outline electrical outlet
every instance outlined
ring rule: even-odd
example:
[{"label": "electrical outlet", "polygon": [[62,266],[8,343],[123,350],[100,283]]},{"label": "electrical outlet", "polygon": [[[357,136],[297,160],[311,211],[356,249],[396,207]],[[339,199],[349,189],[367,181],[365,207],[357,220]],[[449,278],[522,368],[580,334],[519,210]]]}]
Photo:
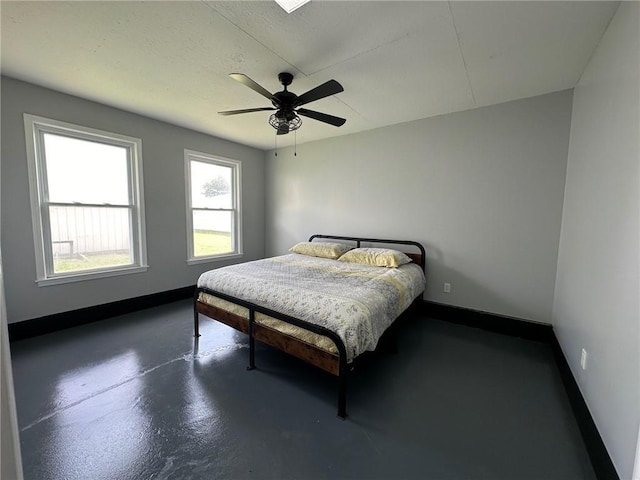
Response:
[{"label": "electrical outlet", "polygon": [[587,355],[588,357],[587,351],[583,348],[581,352],[581,355],[580,364],[583,370],[586,370],[587,368]]},{"label": "electrical outlet", "polygon": [[451,291],[451,284],[445,282],[444,285],[444,293],[450,293]]}]

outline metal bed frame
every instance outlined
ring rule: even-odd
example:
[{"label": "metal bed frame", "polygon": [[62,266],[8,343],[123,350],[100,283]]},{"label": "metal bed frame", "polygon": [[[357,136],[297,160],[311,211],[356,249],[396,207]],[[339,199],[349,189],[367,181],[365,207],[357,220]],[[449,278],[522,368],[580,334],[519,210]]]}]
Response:
[{"label": "metal bed frame", "polygon": [[[347,379],[349,369],[345,345],[336,333],[328,329],[217,291],[197,286],[194,295],[194,336],[199,338],[199,313],[249,335],[249,363],[247,370],[255,370],[255,339],[314,365],[338,377],[339,384],[338,393],[338,417],[346,419],[346,401]],[[255,322],[255,313],[261,313],[331,339],[337,347],[338,354],[333,354],[272,328]],[[310,243],[315,239],[325,239],[355,242],[357,249],[364,243],[369,244],[402,245],[416,247],[421,253],[405,253],[425,271],[426,252],[423,246],[418,242],[402,240],[391,240],[314,234],[309,239]],[[248,319],[212,305],[207,304],[199,300],[200,293],[205,293],[233,303],[248,309],[249,313]]]}]

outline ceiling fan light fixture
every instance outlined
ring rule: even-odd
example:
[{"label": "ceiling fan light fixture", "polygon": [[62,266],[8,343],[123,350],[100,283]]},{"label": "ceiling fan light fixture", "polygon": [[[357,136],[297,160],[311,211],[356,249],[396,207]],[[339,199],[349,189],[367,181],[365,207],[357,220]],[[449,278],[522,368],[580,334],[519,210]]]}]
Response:
[{"label": "ceiling fan light fixture", "polygon": [[278,116],[276,112],[269,117],[269,123],[276,131],[286,133],[296,130],[302,125],[302,121],[300,117],[296,115],[289,119],[282,116]]},{"label": "ceiling fan light fixture", "polygon": [[310,1],[311,0],[275,0],[278,5],[282,8],[288,13],[292,13],[292,12]]}]

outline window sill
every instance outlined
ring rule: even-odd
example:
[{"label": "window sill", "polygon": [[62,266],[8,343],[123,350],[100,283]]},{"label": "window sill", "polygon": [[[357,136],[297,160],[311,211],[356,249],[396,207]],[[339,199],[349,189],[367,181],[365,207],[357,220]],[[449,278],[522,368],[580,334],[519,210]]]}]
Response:
[{"label": "window sill", "polygon": [[208,257],[195,258],[191,258],[187,260],[187,265],[193,265],[206,263],[210,263],[218,261],[222,261],[232,259],[237,259],[243,257],[243,253],[230,253],[232,254],[227,254]]},{"label": "window sill", "polygon": [[38,286],[45,286],[56,285],[75,282],[84,281],[123,275],[141,273],[146,272],[149,268],[147,264],[143,266],[139,266],[127,267],[119,269],[102,271],[96,271],[84,273],[77,273],[65,275],[56,275],[56,276],[37,280]]}]

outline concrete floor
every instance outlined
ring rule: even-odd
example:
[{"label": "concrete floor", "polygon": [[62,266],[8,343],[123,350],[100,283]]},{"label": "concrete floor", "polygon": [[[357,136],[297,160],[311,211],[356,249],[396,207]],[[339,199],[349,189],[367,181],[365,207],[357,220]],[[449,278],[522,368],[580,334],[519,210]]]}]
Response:
[{"label": "concrete floor", "polygon": [[265,346],[257,348],[257,371],[246,371],[249,350],[245,336],[215,322],[202,319],[200,344],[195,348],[192,333],[191,300],[175,303],[11,344],[25,478],[29,480],[170,479],[409,479],[562,480],[595,478],[549,346],[424,317],[417,313],[404,319],[398,329],[399,353],[371,355],[350,377],[347,421],[336,418],[337,380],[333,377]]}]

